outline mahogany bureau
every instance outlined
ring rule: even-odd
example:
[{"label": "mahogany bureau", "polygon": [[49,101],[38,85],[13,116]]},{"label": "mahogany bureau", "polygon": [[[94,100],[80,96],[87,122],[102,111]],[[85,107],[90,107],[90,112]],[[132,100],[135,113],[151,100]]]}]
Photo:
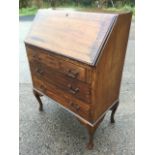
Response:
[{"label": "mahogany bureau", "polygon": [[87,145],[88,149],[93,148],[93,136],[98,126],[103,119],[107,111],[111,109],[111,123],[114,123],[114,115],[119,103],[119,94],[122,74],[130,27],[132,15],[130,12],[124,13],[91,13],[81,12],[55,11],[48,9],[39,10],[35,18],[30,31],[25,40],[25,44],[32,78],[34,95],[39,103],[39,110],[42,111],[43,107],[42,102],[40,97],[43,95],[47,96],[54,100],[67,110],[76,116],[81,123],[88,129],[89,141]]}]

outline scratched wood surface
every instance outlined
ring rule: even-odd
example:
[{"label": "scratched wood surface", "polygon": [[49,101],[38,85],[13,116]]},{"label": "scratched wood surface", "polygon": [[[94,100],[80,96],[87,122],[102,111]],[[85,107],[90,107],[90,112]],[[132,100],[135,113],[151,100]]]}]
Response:
[{"label": "scratched wood surface", "polygon": [[47,10],[39,10],[36,16],[33,24],[30,31],[25,40],[25,42],[42,48],[74,59],[80,61],[84,62],[91,65],[94,65],[97,59],[100,52],[100,48],[101,48],[114,22],[118,15],[116,14],[90,13],[70,11],[71,12],[65,11],[55,11],[45,9]]}]

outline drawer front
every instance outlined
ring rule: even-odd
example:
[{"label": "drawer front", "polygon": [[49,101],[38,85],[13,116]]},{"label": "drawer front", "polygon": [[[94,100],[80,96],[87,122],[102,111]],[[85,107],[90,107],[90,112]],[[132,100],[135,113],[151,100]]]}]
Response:
[{"label": "drawer front", "polygon": [[86,74],[87,73],[86,69],[82,67],[61,59],[59,59],[53,54],[49,52],[44,52],[46,51],[37,48],[33,49],[34,48],[28,48],[27,46],[27,49],[28,57],[30,61],[37,60],[42,63],[46,63],[46,65],[66,75],[69,77],[74,78],[72,79],[77,79],[81,81],[88,82],[86,81],[90,81],[91,80],[87,79]]},{"label": "drawer front", "polygon": [[89,84],[82,82],[78,80],[72,79],[72,78],[67,76],[67,75],[61,73],[39,62],[35,61],[31,62],[30,61],[31,70],[32,74],[37,78],[43,81],[43,82],[47,82],[51,85],[53,85],[58,89],[62,90],[63,92],[64,93],[70,97],[76,98],[80,100],[87,102],[85,103],[90,103],[91,101],[91,88]]},{"label": "drawer front", "polygon": [[80,116],[88,121],[90,121],[90,105],[83,102],[74,98],[71,98],[67,96],[61,90],[56,88],[55,86],[50,84],[46,81],[44,81],[44,82],[38,79],[37,77],[33,76],[33,82],[34,88],[42,93],[47,96],[53,99],[58,102],[66,108]]}]

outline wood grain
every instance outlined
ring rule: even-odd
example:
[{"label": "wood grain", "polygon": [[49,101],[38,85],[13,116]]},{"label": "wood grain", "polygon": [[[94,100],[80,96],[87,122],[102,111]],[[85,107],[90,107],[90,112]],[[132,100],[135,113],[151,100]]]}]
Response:
[{"label": "wood grain", "polygon": [[40,10],[37,14],[37,15],[30,31],[25,41],[27,43],[40,47],[42,47],[53,52],[70,57],[79,61],[82,61],[89,64],[94,64],[98,55],[100,47],[102,43],[106,38],[113,23],[117,16],[116,14],[88,13],[70,12],[62,11],[44,10]]},{"label": "wood grain", "polygon": [[91,86],[85,83],[78,80],[74,79],[71,78],[66,75],[54,70],[39,62],[35,61],[31,62],[30,63],[32,75],[39,79],[45,83],[45,82],[52,86],[53,84],[56,88],[54,89],[61,89],[62,93],[68,94],[70,97],[74,97],[81,100],[85,101],[87,103],[91,103],[91,90]]},{"label": "wood grain", "polygon": [[124,13],[106,14],[71,12],[43,10],[38,12],[31,30],[25,42],[28,59],[32,78],[34,94],[40,104],[40,108],[42,111],[42,104],[40,98],[41,94],[49,97],[57,102],[79,118],[88,130],[89,138],[88,148],[91,149],[93,146],[93,136],[97,128],[103,119],[108,110],[112,110],[111,117],[111,122],[114,123],[114,116],[118,107],[119,99],[119,94],[124,63],[130,27],[132,15],[130,12]]},{"label": "wood grain", "polygon": [[51,52],[49,55],[49,52],[45,50],[28,45],[26,46],[27,52],[27,56],[28,54],[29,61],[30,61],[34,62],[32,61],[36,60],[42,63],[47,65],[48,66],[52,69],[57,70],[59,72],[66,74],[68,74],[70,70],[73,73],[77,72],[79,74],[76,77],[77,80],[83,81],[87,83],[91,83],[91,68],[88,66],[81,64],[77,63],[77,61],[70,60],[66,58],[60,56],[54,55]]},{"label": "wood grain", "polygon": [[131,13],[127,13],[125,14],[121,14],[119,15],[117,20],[106,43],[101,52],[101,54],[95,68],[94,67],[93,74],[92,87],[94,91],[92,91],[92,109],[93,120],[96,121],[115,101],[119,99],[119,93],[124,62],[128,39],[129,33],[132,14]]},{"label": "wood grain", "polygon": [[64,92],[53,85],[49,84],[47,81],[43,81],[37,78],[35,77],[37,76],[33,76],[33,82],[34,90],[37,91],[41,92],[42,94],[47,96],[53,99],[58,102],[67,109],[68,109],[74,113],[75,113],[81,117],[88,121],[92,121],[90,119],[90,108],[89,104],[87,104],[84,102],[76,99],[76,98],[66,95]]}]

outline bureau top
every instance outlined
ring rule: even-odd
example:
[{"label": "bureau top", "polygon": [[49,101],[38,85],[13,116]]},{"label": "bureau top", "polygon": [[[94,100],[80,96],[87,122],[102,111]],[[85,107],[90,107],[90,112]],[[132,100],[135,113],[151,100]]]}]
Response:
[{"label": "bureau top", "polygon": [[76,60],[84,62],[90,65],[94,65],[97,59],[103,45],[105,41],[117,18],[118,14],[104,13],[91,13],[71,11],[59,11],[48,9],[43,9],[38,11],[31,28],[25,40],[25,44],[26,43],[39,47],[64,56],[72,58]]}]

